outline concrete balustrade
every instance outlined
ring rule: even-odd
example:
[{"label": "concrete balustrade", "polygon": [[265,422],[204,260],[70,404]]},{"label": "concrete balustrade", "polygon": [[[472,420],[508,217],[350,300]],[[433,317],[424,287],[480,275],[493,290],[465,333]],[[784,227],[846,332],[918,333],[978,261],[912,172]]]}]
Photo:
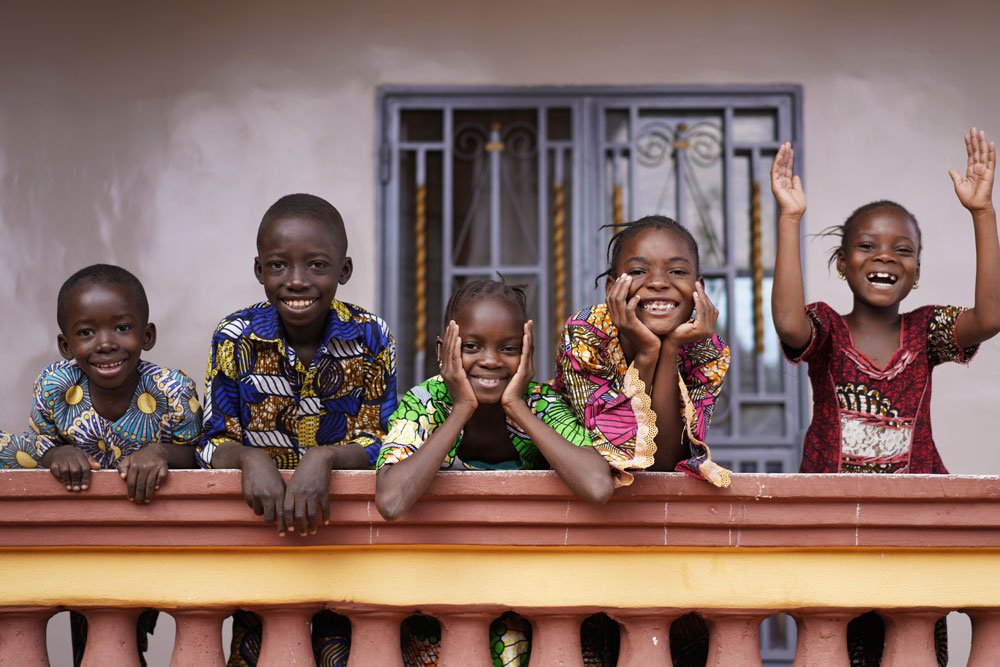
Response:
[{"label": "concrete balustrade", "polygon": [[551,472],[446,473],[437,478],[425,498],[395,523],[384,522],[373,507],[374,476],[367,472],[338,472],[331,476],[331,523],[313,537],[281,536],[254,516],[241,498],[239,474],[232,471],[174,471],[150,505],[137,506],[124,499],[124,487],[115,472],[96,473],[89,491],[70,495],[45,471],[4,471],[0,485],[0,666],[48,666],[44,636],[49,617],[65,608],[82,612],[90,622],[84,665],[137,665],[135,620],[142,609],[156,607],[175,616],[177,630],[171,667],[222,666],[221,621],[237,607],[256,612],[264,620],[261,665],[313,664],[309,619],[323,607],[348,616],[352,626],[351,667],[400,667],[400,623],[411,613],[429,614],[440,621],[442,667],[489,664],[489,622],[514,609],[532,624],[532,665],[582,666],[580,628],[585,617],[602,610],[621,625],[619,665],[670,666],[670,622],[695,610],[709,626],[709,666],[754,667],[761,665],[759,630],[762,619],[780,610],[792,614],[798,626],[794,665],[847,666],[846,627],[852,617],[876,609],[886,622],[884,665],[934,666],[934,621],[949,610],[963,610],[973,619],[972,667],[1000,664],[1000,497],[1000,478],[990,477],[735,475],[731,488],[721,490],[677,474],[642,474],[603,508],[577,501]]}]

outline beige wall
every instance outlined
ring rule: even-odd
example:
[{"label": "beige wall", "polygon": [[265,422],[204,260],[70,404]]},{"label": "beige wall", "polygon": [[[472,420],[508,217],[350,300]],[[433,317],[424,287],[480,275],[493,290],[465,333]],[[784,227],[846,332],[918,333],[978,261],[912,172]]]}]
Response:
[{"label": "beige wall", "polygon": [[[1000,136],[1000,96],[993,45],[1000,16],[996,3],[838,2],[815,8],[801,2],[717,2],[688,11],[666,2],[395,3],[373,0],[366,2],[297,3],[281,12],[273,3],[32,3],[5,9],[0,34],[0,253],[6,279],[0,285],[3,384],[0,426],[12,430],[24,427],[34,375],[56,355],[55,293],[69,272],[94,261],[118,262],[137,271],[146,284],[161,339],[148,358],[202,377],[210,332],[220,316],[263,295],[251,274],[255,223],[272,200],[289,191],[314,191],[337,203],[348,222],[356,275],[341,295],[375,306],[375,90],[380,84],[671,84],[800,83],[804,86],[808,232],[839,221],[855,206],[881,196],[900,200],[916,213],[924,228],[923,279],[907,308],[929,302],[972,303],[974,256],[969,218],[955,200],[945,168],[963,164],[961,133],[974,122]],[[1000,472],[1000,449],[982,436],[1000,396],[1000,340],[986,346],[971,368],[945,367],[937,372],[934,420],[944,459],[954,472]],[[848,291],[825,271],[825,241],[808,244],[808,296],[847,307]]]}]

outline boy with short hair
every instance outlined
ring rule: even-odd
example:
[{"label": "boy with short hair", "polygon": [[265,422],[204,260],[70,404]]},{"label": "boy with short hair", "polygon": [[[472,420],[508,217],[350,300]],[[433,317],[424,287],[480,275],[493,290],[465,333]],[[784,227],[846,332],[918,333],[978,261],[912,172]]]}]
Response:
[{"label": "boy with short hair", "polygon": [[[280,535],[291,529],[303,536],[316,533],[320,521],[329,521],[329,486],[331,469],[368,469],[374,465],[389,416],[396,409],[395,345],[385,321],[363,309],[336,299],[337,287],[348,282],[353,270],[343,221],[337,209],[322,198],[307,194],[290,194],[278,200],[265,212],[258,229],[254,272],[268,299],[224,318],[213,336],[206,380],[205,438],[198,455],[204,467],[242,469],[244,498],[257,515],[276,525]],[[231,665],[255,665],[260,644],[260,623],[247,612],[236,612]],[[313,631],[317,653],[345,655],[349,627],[328,612],[315,617]],[[295,468],[286,489],[278,468]],[[334,643],[339,649],[321,651],[322,646]]]},{"label": "boy with short hair", "polygon": [[[143,285],[133,274],[118,266],[97,263],[73,274],[60,288],[57,301],[58,349],[65,360],[47,366],[36,379],[30,424],[34,432],[21,436],[0,434],[0,463],[5,467],[47,467],[68,491],[86,491],[92,470],[116,468],[125,482],[128,499],[147,504],[167,476],[169,468],[195,468],[195,445],[201,434],[201,412],[194,381],[182,372],[141,360],[141,352],[151,350],[156,340],[156,325],[148,321],[149,307]],[[71,611],[74,665],[82,663],[88,626],[84,615]],[[141,665],[158,613],[151,609],[143,611],[137,622],[137,642]]]}]

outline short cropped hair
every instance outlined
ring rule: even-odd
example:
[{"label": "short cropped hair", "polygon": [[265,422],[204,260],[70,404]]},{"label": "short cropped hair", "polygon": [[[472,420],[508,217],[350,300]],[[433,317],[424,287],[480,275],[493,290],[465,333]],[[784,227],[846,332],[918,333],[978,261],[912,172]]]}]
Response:
[{"label": "short cropped hair", "polygon": [[66,334],[66,325],[65,320],[68,298],[74,291],[88,285],[116,285],[125,288],[131,295],[139,309],[143,325],[148,324],[149,310],[147,297],[142,284],[136,276],[125,269],[115,265],[103,264],[94,264],[79,270],[69,277],[60,288],[57,299],[57,321],[61,331]]},{"label": "short cropped hair", "polygon": [[295,218],[305,218],[317,221],[327,226],[333,235],[337,243],[347,250],[347,236],[343,219],[338,210],[326,200],[315,195],[303,193],[296,193],[283,196],[270,206],[262,218],[257,233],[257,244],[259,248],[264,231],[269,224],[277,220]]}]

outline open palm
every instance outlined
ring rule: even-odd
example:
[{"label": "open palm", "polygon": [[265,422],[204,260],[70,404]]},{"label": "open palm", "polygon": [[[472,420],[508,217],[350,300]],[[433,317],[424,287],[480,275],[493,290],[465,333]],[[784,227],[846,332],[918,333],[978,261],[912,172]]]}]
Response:
[{"label": "open palm", "polygon": [[964,135],[968,158],[966,175],[963,179],[956,169],[949,169],[956,193],[962,205],[971,211],[986,209],[992,207],[992,192],[996,159],[996,150],[993,142],[987,143],[985,133],[972,128]]},{"label": "open palm", "polygon": [[785,142],[779,149],[771,169],[771,189],[782,213],[786,214],[801,215],[806,210],[806,199],[799,176],[793,174],[794,152],[789,141]]}]

